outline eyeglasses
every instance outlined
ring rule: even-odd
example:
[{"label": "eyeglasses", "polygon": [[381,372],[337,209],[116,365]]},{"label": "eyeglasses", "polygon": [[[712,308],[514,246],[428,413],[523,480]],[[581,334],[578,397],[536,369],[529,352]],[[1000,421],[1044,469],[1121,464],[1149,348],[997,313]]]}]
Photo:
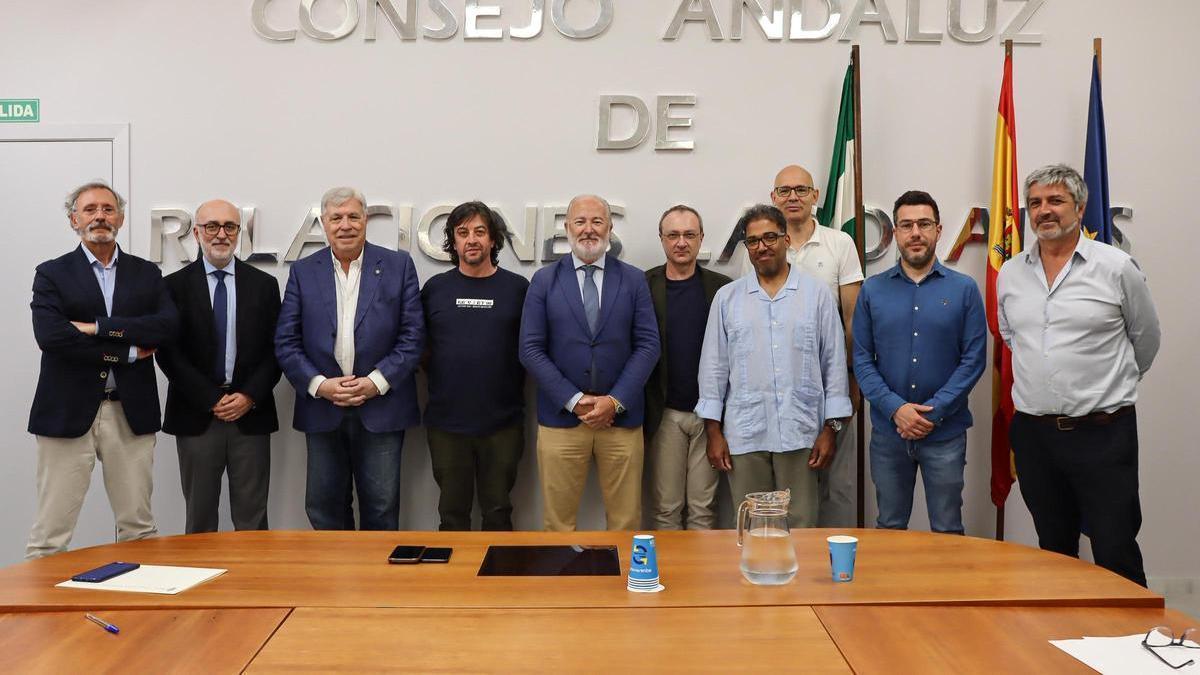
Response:
[{"label": "eyeglasses", "polygon": [[1194,658],[1175,666],[1155,650],[1173,647],[1181,647],[1187,649],[1200,649],[1200,645],[1195,640],[1200,637],[1195,628],[1186,629],[1177,639],[1172,629],[1164,626],[1160,626],[1150,629],[1141,643],[1144,648],[1166,665],[1173,669],[1179,669],[1194,664]]},{"label": "eyeglasses", "polygon": [[681,238],[690,243],[696,240],[701,236],[700,233],[693,231],[687,231],[683,232],[670,232],[665,234],[661,234],[660,238],[664,239],[670,242],[676,242]]},{"label": "eyeglasses", "polygon": [[774,189],[774,194],[782,199],[786,199],[794,192],[798,197],[802,198],[806,197],[814,191],[813,186],[801,185],[796,186],[779,186]]},{"label": "eyeglasses", "polygon": [[783,233],[773,232],[767,232],[760,236],[752,236],[744,238],[744,243],[747,249],[756,249],[760,244],[764,244],[769,247],[774,246],[779,240],[785,236]]},{"label": "eyeglasses", "polygon": [[111,216],[117,214],[117,208],[110,205],[97,206],[93,204],[85,206],[81,210],[81,212],[90,217],[95,215],[98,213],[102,213],[107,216]]},{"label": "eyeglasses", "polygon": [[204,223],[199,225],[207,235],[214,236],[223,230],[226,235],[231,237],[237,235],[240,230],[239,223],[229,222],[222,223],[215,221]]},{"label": "eyeglasses", "polygon": [[930,232],[937,226],[937,222],[930,219],[920,219],[918,220],[905,220],[897,222],[895,227],[899,231],[906,233],[911,233],[916,227],[922,232]]}]

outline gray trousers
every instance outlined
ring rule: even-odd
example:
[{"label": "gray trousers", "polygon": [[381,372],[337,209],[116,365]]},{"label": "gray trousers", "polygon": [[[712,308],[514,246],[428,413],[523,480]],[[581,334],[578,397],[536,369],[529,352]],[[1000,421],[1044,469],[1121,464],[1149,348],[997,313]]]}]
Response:
[{"label": "gray trousers", "polygon": [[790,489],[791,495],[788,511],[788,525],[790,529],[816,527],[818,502],[817,472],[807,465],[811,455],[811,449],[806,448],[787,452],[753,452],[731,456],[732,471],[728,475],[735,511],[749,493],[775,491]]},{"label": "gray trousers", "polygon": [[818,527],[831,528],[851,528],[857,526],[857,493],[856,489],[857,465],[856,420],[854,416],[846,419],[843,429],[835,437],[836,454],[830,465],[818,472],[819,508]]},{"label": "gray trousers", "polygon": [[186,505],[186,533],[213,532],[218,530],[218,509],[222,485],[222,475],[228,470],[230,511],[233,524],[236,530],[268,530],[267,508],[270,471],[270,434],[244,435],[235,424],[214,419],[205,433],[197,436],[176,436],[182,489]]},{"label": "gray trousers", "polygon": [[709,463],[706,452],[707,440],[703,420],[694,413],[664,408],[662,420],[652,439],[646,453],[646,463],[651,467],[651,504],[649,509],[654,530],[665,530],[692,529],[713,529],[716,524],[715,502],[719,474]]}]

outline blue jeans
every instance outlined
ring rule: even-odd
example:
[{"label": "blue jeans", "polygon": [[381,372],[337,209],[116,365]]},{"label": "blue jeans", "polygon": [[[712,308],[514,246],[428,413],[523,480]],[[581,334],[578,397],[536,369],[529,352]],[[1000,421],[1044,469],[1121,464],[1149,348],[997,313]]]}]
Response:
[{"label": "blue jeans", "polygon": [[336,431],[306,434],[307,452],[306,512],[314,530],[355,530],[355,523],[352,502],[352,487],[358,498],[361,530],[398,530],[398,522],[401,455],[404,431],[376,433],[364,428],[357,410],[349,410]]},{"label": "blue jeans", "polygon": [[906,441],[891,433],[872,433],[870,444],[870,463],[873,480],[875,484],[879,514],[876,527],[887,529],[907,529],[911,513],[916,473],[919,466],[924,487],[931,530],[935,532],[963,534],[962,513],[962,494],[964,483],[966,437],[965,433],[944,441]]}]

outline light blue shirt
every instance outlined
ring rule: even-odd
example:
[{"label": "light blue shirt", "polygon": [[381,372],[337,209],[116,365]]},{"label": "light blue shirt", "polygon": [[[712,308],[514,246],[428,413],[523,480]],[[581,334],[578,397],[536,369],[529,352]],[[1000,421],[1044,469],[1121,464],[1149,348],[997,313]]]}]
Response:
[{"label": "light blue shirt", "polygon": [[772,298],[760,287],[756,274],[749,274],[721,288],[714,297],[705,333],[698,374],[699,398],[695,411],[700,418],[724,421],[723,432],[732,455],[761,451],[782,452],[811,448],[827,419],[848,417],[853,413],[849,397],[844,335],[834,297],[824,284],[792,265],[785,285]]},{"label": "light blue shirt", "polygon": [[[591,264],[597,267],[593,274],[593,280],[596,285],[598,293],[598,308],[602,306],[604,270],[607,252]],[[589,264],[584,262],[573,253],[571,255],[582,299],[586,273],[584,267]],[[578,392],[566,402],[564,407],[569,412],[574,412],[574,408],[583,396],[584,392]]]},{"label": "light blue shirt", "polygon": [[[107,266],[103,265],[92,253],[87,247],[81,244],[81,248],[87,258],[101,290],[105,305],[106,316],[111,316],[116,279],[116,267],[119,255],[119,247],[115,247],[112,258]],[[108,391],[116,388],[115,374],[110,367],[105,387]],[[137,354],[137,347],[131,345],[129,349],[128,363],[136,362]]]},{"label": "light blue shirt", "polygon": [[226,346],[225,359],[225,376],[224,383],[231,383],[236,355],[236,295],[235,266],[232,259],[224,268],[218,268],[211,264],[207,259],[202,257],[203,264],[205,269],[210,299],[210,306],[213,302],[217,283],[216,276],[212,273],[219,269],[226,272],[225,283],[227,291],[227,323],[225,339]]}]

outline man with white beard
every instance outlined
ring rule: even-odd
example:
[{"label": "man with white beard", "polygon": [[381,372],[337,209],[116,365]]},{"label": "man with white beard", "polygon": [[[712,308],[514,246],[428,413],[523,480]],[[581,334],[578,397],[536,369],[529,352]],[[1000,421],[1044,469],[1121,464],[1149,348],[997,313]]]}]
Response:
[{"label": "man with white beard", "polygon": [[652,301],[643,272],[607,254],[612,224],[610,204],[596,195],[580,195],[570,201],[565,223],[572,254],[536,272],[526,295],[520,331],[520,360],[538,384],[538,466],[543,499],[544,529],[572,532],[591,459],[595,456],[609,530],[630,530],[640,528],[643,443],[644,386],[660,355],[660,343]]},{"label": "man with white beard", "polygon": [[154,536],[158,532],[151,510],[152,470],[155,433],[160,429],[160,409],[152,355],[157,347],[174,339],[179,319],[157,265],[121,250],[115,239],[124,219],[126,201],[107,184],[96,181],[77,187],[64,202],[70,225],[80,239],[80,245],[67,254],[39,265],[35,273],[31,306],[34,336],[42,353],[39,377],[27,429],[38,438],[37,515],[26,548],[27,560],[65,551],[72,537],[97,458],[102,462],[105,486],[116,521],[116,540],[125,541]]}]

